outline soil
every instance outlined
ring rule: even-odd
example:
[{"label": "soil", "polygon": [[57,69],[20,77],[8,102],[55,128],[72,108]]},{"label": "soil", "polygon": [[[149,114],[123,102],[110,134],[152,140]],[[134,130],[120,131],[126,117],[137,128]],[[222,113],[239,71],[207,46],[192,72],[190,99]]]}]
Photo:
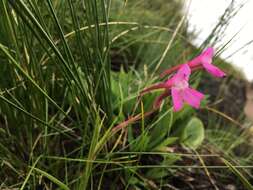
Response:
[{"label": "soil", "polygon": [[[209,97],[210,102],[210,106],[213,107],[223,113],[232,118],[236,120],[244,116],[244,112],[243,111],[245,106],[248,102],[246,94],[249,84],[248,82],[243,79],[239,79],[234,77],[230,77],[223,79],[216,78],[209,76],[205,76],[203,80],[201,81],[200,85],[200,89],[206,94],[210,95],[210,99]],[[250,113],[253,114],[253,112]]]}]

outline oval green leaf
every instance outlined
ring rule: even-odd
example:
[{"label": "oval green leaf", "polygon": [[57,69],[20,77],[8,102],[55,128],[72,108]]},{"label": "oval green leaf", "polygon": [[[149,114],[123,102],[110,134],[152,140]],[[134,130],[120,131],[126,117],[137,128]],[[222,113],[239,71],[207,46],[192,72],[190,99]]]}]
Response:
[{"label": "oval green leaf", "polygon": [[180,138],[180,142],[184,145],[188,147],[193,149],[197,149],[202,143],[204,139],[204,128],[203,124],[201,120],[195,117],[191,119],[183,130]]}]

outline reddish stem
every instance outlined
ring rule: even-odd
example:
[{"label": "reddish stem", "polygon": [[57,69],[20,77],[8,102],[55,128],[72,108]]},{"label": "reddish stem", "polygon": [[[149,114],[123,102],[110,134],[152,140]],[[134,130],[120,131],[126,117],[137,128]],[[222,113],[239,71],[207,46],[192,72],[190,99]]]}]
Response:
[{"label": "reddish stem", "polygon": [[162,101],[162,100],[168,96],[170,96],[170,92],[167,90],[165,90],[165,92],[156,98],[153,105],[153,109],[156,109],[160,108]]},{"label": "reddish stem", "polygon": [[140,96],[146,95],[145,94],[157,89],[167,88],[167,85],[164,83],[157,83],[159,84],[155,84],[147,88],[142,91],[141,90]]},{"label": "reddish stem", "polygon": [[[160,74],[160,78],[164,78],[163,77],[172,73],[176,71],[180,68],[182,64],[175,66],[167,70],[166,70]],[[204,67],[201,65],[192,65],[192,66],[188,64],[193,72],[194,71],[195,71],[202,68]]]},{"label": "reddish stem", "polygon": [[176,71],[181,67],[181,63],[180,65],[177,65],[171,68],[166,70],[160,74],[160,78],[164,78],[163,77],[172,73],[175,71]]},{"label": "reddish stem", "polygon": [[[137,114],[136,116],[128,118],[128,119],[114,127],[112,130],[113,133],[117,133],[117,132],[130,124],[131,124],[141,119],[142,117],[142,116],[141,112],[140,114]],[[152,109],[151,111],[147,112],[143,115],[143,117],[146,117],[154,113],[157,109]]]},{"label": "reddish stem", "polygon": [[203,66],[202,65],[199,65],[191,67],[191,70],[194,71],[201,69],[203,69]]}]

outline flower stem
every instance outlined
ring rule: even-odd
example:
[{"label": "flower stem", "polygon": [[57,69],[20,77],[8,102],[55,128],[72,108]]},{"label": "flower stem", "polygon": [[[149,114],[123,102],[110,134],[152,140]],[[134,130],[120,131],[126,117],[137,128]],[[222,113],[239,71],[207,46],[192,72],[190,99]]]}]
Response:
[{"label": "flower stem", "polygon": [[178,65],[177,65],[171,68],[166,70],[160,74],[160,78],[164,78],[163,77],[172,73],[175,71],[176,71],[180,68],[182,64]]},{"label": "flower stem", "polygon": [[116,126],[112,129],[113,134],[114,133],[116,133],[120,130],[137,121],[141,119],[143,117],[141,116],[146,117],[154,113],[157,109],[153,109],[150,111],[145,113],[144,115],[140,113],[141,114],[138,114],[135,116],[129,118]]}]

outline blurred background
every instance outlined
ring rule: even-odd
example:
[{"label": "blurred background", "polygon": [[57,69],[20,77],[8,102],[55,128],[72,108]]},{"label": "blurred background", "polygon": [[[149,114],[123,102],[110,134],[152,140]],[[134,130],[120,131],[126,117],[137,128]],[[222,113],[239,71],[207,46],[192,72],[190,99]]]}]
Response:
[{"label": "blurred background", "polygon": [[[220,56],[230,62],[243,72],[246,78],[251,81],[253,80],[253,34],[253,1],[251,0],[246,1],[242,0],[235,0],[234,5],[238,11],[229,22],[230,22],[228,26],[224,32],[223,36],[220,40],[216,46],[223,44],[229,43],[228,47],[225,52]],[[197,35],[196,36],[193,41],[194,44],[198,46],[205,40],[212,31],[215,25],[219,22],[219,18],[223,15],[224,11],[228,6],[231,2],[231,0],[214,0],[210,1],[194,0],[186,0],[184,9],[187,15],[189,24],[188,31],[193,32]]]}]

